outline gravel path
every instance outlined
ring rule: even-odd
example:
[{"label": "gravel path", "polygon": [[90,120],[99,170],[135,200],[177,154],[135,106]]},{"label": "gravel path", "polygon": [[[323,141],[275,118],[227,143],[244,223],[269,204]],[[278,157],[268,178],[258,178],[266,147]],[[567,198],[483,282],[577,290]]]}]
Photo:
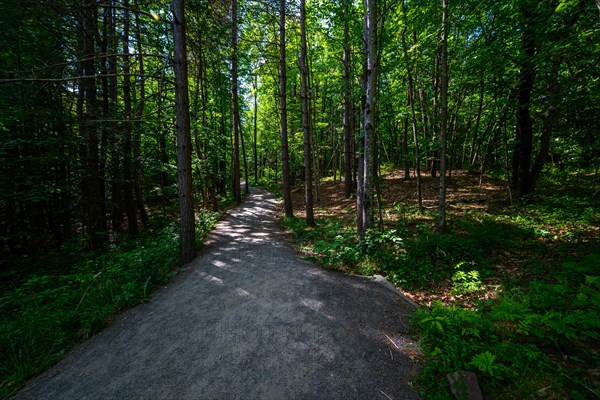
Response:
[{"label": "gravel path", "polygon": [[166,287],[157,291],[150,301],[123,314],[107,329],[71,353],[57,365],[29,383],[15,398],[21,399],[344,399],[419,399],[417,392],[408,382],[417,370],[410,356],[417,352],[416,345],[407,335],[407,318],[414,308],[398,294],[374,280],[327,271],[299,258],[275,221],[277,203],[272,195],[260,189],[253,189],[252,194],[224,220],[220,222],[197,258]]}]

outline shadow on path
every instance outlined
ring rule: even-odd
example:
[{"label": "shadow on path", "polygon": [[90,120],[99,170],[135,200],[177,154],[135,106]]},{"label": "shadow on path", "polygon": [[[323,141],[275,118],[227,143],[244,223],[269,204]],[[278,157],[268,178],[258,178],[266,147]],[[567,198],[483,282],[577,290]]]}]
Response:
[{"label": "shadow on path", "polygon": [[17,395],[16,399],[418,399],[417,391],[407,383],[417,370],[409,355],[416,353],[416,346],[407,336],[406,320],[414,308],[387,287],[365,278],[348,276],[324,270],[299,258],[275,222],[276,201],[270,193],[254,188],[251,195],[213,230],[203,251],[169,286],[158,290],[149,302],[125,313],[107,329],[71,353],[57,365],[32,381]]}]

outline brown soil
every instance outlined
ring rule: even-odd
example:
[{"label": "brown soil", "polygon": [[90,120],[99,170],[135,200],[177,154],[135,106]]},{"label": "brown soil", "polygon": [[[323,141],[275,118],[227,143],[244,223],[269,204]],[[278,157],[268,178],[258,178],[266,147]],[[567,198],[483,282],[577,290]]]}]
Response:
[{"label": "brown soil", "polygon": [[[462,171],[453,171],[451,176],[448,180],[447,199],[448,214],[460,215],[468,210],[477,209],[492,213],[510,204],[510,196],[505,183],[501,180],[485,177],[480,185],[479,174]],[[344,197],[344,182],[328,180],[320,183],[318,201],[315,202],[315,217],[324,217],[353,218],[355,214],[355,198],[348,199]],[[404,179],[403,173],[397,171],[384,176],[381,187],[383,209],[389,208],[399,202],[404,208],[417,207],[418,196],[416,182],[413,175],[409,181]],[[421,176],[424,209],[436,210],[438,204],[439,190],[439,178],[433,178],[429,176]],[[292,193],[295,215],[301,218],[305,218],[305,208],[304,187],[295,189]],[[385,222],[395,222],[391,220],[386,221],[385,212],[383,216]]]}]

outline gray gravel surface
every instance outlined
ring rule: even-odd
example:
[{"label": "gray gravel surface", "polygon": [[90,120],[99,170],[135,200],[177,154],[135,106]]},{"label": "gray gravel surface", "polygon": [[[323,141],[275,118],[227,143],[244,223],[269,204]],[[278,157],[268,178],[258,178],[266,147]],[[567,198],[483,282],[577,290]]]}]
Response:
[{"label": "gray gravel surface", "polygon": [[416,364],[410,359],[417,351],[416,344],[407,334],[407,319],[415,307],[380,282],[361,277],[353,277],[325,270],[300,258],[276,222],[277,203],[271,193],[254,188],[252,194],[220,223],[210,236],[200,255],[170,283],[156,292],[148,302],[122,314],[104,331],[72,352],[54,367],[30,382],[15,398],[30,399],[418,399],[417,391],[409,382],[416,372]]}]

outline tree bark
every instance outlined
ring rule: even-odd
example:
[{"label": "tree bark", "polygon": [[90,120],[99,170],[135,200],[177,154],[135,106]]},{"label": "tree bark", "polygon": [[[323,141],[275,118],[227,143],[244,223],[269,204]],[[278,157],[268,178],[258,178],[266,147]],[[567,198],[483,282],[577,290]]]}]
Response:
[{"label": "tree bark", "polygon": [[[136,116],[137,121],[135,124],[133,148],[134,162],[134,171],[133,175],[134,179],[135,197],[137,208],[144,228],[148,228],[148,217],[143,199],[142,184],[141,167],[140,163],[141,159],[141,148],[142,122],[146,98],[145,85],[145,74],[142,38],[139,13],[135,15],[136,26],[136,37],[138,57],[137,55],[139,72],[141,76],[139,86],[139,101],[136,108]],[[135,9],[139,9],[137,0],[134,3]]]},{"label": "tree bark", "polygon": [[447,99],[448,85],[448,51],[447,47],[448,23],[448,9],[447,0],[442,0],[442,20],[441,43],[441,91],[440,95],[441,115],[440,145],[439,156],[440,167],[439,188],[439,215],[438,228],[443,231],[446,227],[446,153],[448,117],[448,103]]},{"label": "tree bark", "polygon": [[372,188],[374,176],[373,166],[373,149],[375,130],[377,75],[377,30],[376,25],[377,17],[376,0],[364,0],[365,13],[364,22],[364,30],[363,34],[366,53],[366,68],[364,73],[365,99],[363,111],[363,130],[362,134],[364,143],[363,147],[362,190],[356,195],[361,197],[357,202],[357,210],[362,215],[357,226],[357,231],[359,238],[364,239],[367,230],[373,226],[373,199]]},{"label": "tree bark", "polygon": [[[102,206],[103,201],[102,194],[102,184],[99,174],[99,141],[96,121],[97,117],[97,102],[96,83],[95,79],[80,79],[80,89],[83,94],[83,104],[86,109],[80,108],[81,132],[87,142],[84,161],[85,173],[83,188],[87,205],[87,233],[89,234],[91,247],[96,249],[102,246],[104,239],[102,232],[103,223]],[[97,13],[97,4],[91,0],[83,0],[82,6],[83,50],[83,58],[82,67],[83,76],[95,76],[95,42],[97,27],[96,17]]]},{"label": "tree bark", "polygon": [[352,118],[351,112],[352,108],[350,91],[351,87],[350,64],[351,51],[350,47],[349,30],[349,14],[350,0],[344,0],[344,56],[343,61],[344,77],[344,128],[344,180],[345,194],[346,198],[350,197],[353,191],[352,172],[353,165],[352,142],[351,122]]},{"label": "tree bark", "polygon": [[250,193],[249,184],[249,174],[248,170],[246,150],[242,126],[240,121],[239,131],[239,135],[241,144],[242,152],[242,156],[244,172],[244,191],[246,195]]},{"label": "tree bark", "polygon": [[258,105],[257,101],[258,91],[258,75],[254,75],[254,83],[253,87],[254,93],[253,92],[254,98],[254,109],[253,132],[253,149],[254,171],[254,184],[258,186],[258,167],[257,136],[258,124],[257,120],[258,112]]},{"label": "tree bark", "polygon": [[313,209],[312,159],[311,136],[311,119],[310,104],[308,94],[308,62],[307,49],[306,26],[306,0],[301,0],[300,7],[301,52],[300,59],[301,83],[302,109],[302,114],[304,157],[305,187],[306,217],[306,224],[312,227],[316,226]]},{"label": "tree bark", "polygon": [[402,151],[402,155],[404,163],[404,180],[410,180],[410,162],[409,158],[408,137],[408,127],[409,121],[408,116],[405,116],[403,123],[403,136]]},{"label": "tree bark", "polygon": [[475,165],[477,157],[477,151],[475,151],[475,148],[478,147],[477,143],[479,132],[480,123],[483,110],[484,93],[485,86],[483,78],[480,82],[480,87],[478,109],[475,124],[469,157],[470,163],[471,166]]},{"label": "tree bark", "polygon": [[520,197],[527,195],[532,189],[532,181],[530,167],[533,148],[533,125],[530,114],[531,93],[533,89],[535,77],[535,67],[533,61],[536,53],[535,32],[535,17],[531,11],[526,6],[521,11],[522,24],[521,39],[521,54],[519,58],[518,65],[519,69],[518,102],[516,114],[516,138],[514,149],[512,167],[512,186],[517,196]]},{"label": "tree bark", "polygon": [[180,224],[180,255],[179,264],[184,265],[195,259],[195,227],[194,204],[192,185],[191,155],[192,151],[189,106],[187,59],[186,40],[186,27],[184,11],[184,0],[173,0],[174,53],[175,92],[176,96],[176,125],[178,150],[177,154]]},{"label": "tree bark", "polygon": [[129,0],[124,0],[123,42],[123,91],[124,120],[123,125],[124,143],[123,147],[124,153],[123,164],[124,168],[123,172],[125,207],[128,223],[128,230],[129,234],[134,236],[138,234],[138,228],[136,208],[134,197],[133,157],[132,130],[132,125],[129,121],[132,116],[131,79],[130,68],[130,63],[129,48],[130,42],[129,38],[130,32],[130,23]]},{"label": "tree bark", "polygon": [[406,14],[405,3],[403,0],[402,5],[402,9],[404,25],[401,37],[402,41],[403,52],[406,64],[408,83],[408,102],[410,106],[412,123],[412,129],[414,144],[415,170],[417,189],[419,213],[423,214],[423,200],[421,179],[420,158],[420,152],[418,140],[417,125],[417,121],[414,102],[414,86],[412,74],[412,68],[413,68],[411,60],[409,56],[405,36],[407,28],[407,21]]},{"label": "tree bark", "polygon": [[240,161],[239,148],[240,134],[239,130],[240,122],[239,108],[238,89],[238,84],[237,31],[237,0],[231,0],[231,18],[232,22],[231,29],[231,77],[232,81],[231,88],[232,105],[233,133],[234,140],[233,147],[233,174],[232,189],[234,201],[239,204],[241,200],[240,173]]},{"label": "tree bark", "polygon": [[279,17],[280,31],[279,42],[280,50],[280,94],[281,131],[282,173],[282,190],[285,214],[286,218],[293,218],[293,209],[291,193],[288,143],[287,110],[287,91],[286,54],[286,27],[285,0],[280,0],[280,13]]}]

